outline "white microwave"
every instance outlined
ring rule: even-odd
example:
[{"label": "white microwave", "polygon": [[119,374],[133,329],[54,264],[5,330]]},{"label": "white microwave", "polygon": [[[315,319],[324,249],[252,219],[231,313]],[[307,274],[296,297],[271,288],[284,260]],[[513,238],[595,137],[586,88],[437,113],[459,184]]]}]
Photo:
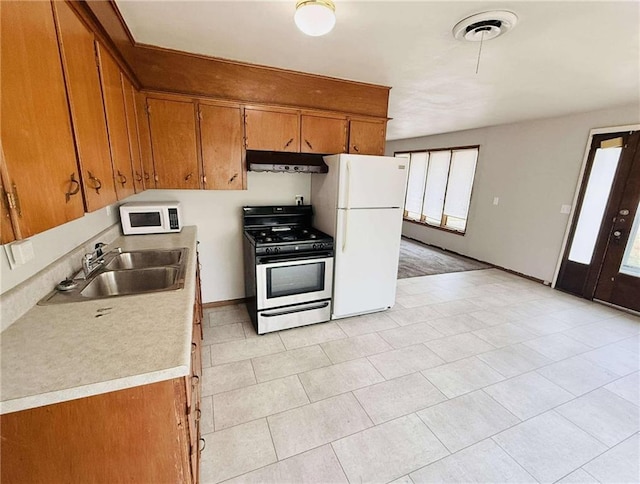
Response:
[{"label": "white microwave", "polygon": [[132,202],[123,204],[119,207],[123,234],[127,235],[169,233],[180,232],[182,228],[182,222],[180,206],[180,202]]}]

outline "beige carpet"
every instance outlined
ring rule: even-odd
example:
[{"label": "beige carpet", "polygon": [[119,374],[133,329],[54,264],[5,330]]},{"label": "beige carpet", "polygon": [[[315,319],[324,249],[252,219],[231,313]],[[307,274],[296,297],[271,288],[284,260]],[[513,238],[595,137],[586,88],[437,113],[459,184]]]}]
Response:
[{"label": "beige carpet", "polygon": [[458,255],[403,237],[401,241],[398,274],[398,279],[446,273],[467,271],[485,269],[493,266]]}]

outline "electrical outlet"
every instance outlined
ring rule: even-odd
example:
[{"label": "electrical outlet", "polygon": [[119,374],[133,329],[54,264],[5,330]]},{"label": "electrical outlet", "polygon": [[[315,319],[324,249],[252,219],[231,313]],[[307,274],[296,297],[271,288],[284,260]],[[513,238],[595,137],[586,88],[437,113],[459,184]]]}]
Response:
[{"label": "electrical outlet", "polygon": [[563,214],[570,214],[572,206],[570,205],[562,204],[564,205],[561,205],[560,213]]},{"label": "electrical outlet", "polygon": [[298,205],[303,205],[304,203],[304,197],[301,195],[296,195],[295,198],[295,204]]},{"label": "electrical outlet", "polygon": [[110,205],[109,204],[106,208],[106,214],[107,216],[111,216],[112,214],[112,206]]},{"label": "electrical outlet", "polygon": [[494,197],[493,200],[493,205],[496,206],[499,204],[499,197]]}]

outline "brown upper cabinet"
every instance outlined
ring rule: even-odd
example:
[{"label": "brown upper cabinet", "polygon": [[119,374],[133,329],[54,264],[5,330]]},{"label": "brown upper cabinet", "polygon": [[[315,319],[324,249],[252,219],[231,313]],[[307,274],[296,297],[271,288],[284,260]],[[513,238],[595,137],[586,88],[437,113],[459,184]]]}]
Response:
[{"label": "brown upper cabinet", "polygon": [[84,211],[72,129],[52,8],[50,2],[2,2],[1,28],[2,32],[0,76],[2,80],[1,113],[1,138],[8,177],[7,186],[17,213],[15,231],[23,237],[28,237],[82,216]]},{"label": "brown upper cabinet", "polygon": [[191,101],[182,101],[148,98],[147,102],[153,157],[156,173],[156,187],[160,189],[196,189],[201,187],[196,129],[196,113],[195,104]]},{"label": "brown upper cabinet", "polygon": [[386,122],[382,120],[369,120],[351,119],[349,127],[349,153],[354,154],[383,155],[385,147],[385,136]]},{"label": "brown upper cabinet", "polygon": [[114,203],[117,199],[113,177],[109,144],[95,50],[94,35],[71,9],[66,2],[53,2],[65,77],[75,140],[84,193],[86,209],[90,212]]},{"label": "brown upper cabinet", "polygon": [[245,144],[247,149],[252,150],[257,150],[287,152],[300,152],[300,132],[299,115],[297,111],[278,111],[266,110],[254,107],[245,109]]},{"label": "brown upper cabinet", "polygon": [[145,189],[156,188],[155,173],[149,127],[149,122],[147,114],[146,97],[142,92],[136,92],[136,109],[138,120],[138,130],[140,146],[140,151],[143,174],[143,181]]},{"label": "brown upper cabinet", "polygon": [[313,115],[301,114],[301,153],[308,153],[331,154],[345,153],[347,146],[347,122],[346,117],[341,118],[331,117],[324,117]]},{"label": "brown upper cabinet", "polygon": [[202,156],[204,179],[204,187],[208,189],[217,189],[240,190],[245,188],[243,168],[243,149],[242,145],[243,135],[242,113],[240,107],[207,104],[199,103],[199,120]]},{"label": "brown upper cabinet", "polygon": [[129,80],[123,74],[122,79],[122,87],[124,98],[125,109],[128,133],[130,156],[132,164],[134,189],[136,193],[144,191],[144,172],[142,164],[138,131],[138,121],[136,103],[136,90]]},{"label": "brown upper cabinet", "polygon": [[96,42],[99,61],[102,90],[107,122],[108,132],[112,158],[113,172],[118,199],[121,200],[135,193],[133,181],[134,177],[129,145],[129,136],[123,91],[122,74],[118,65],[112,56],[100,43]]}]

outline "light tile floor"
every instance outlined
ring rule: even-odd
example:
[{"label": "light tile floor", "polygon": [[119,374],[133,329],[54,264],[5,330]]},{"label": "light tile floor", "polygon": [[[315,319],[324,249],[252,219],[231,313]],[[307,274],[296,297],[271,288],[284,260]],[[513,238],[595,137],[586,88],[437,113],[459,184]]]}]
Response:
[{"label": "light tile floor", "polygon": [[201,427],[206,443],[201,465],[202,483],[235,482],[285,483],[394,482],[409,484],[423,482],[640,482],[640,318],[568,295],[496,269],[491,269],[398,280],[397,305],[387,312],[335,321],[257,337],[243,305],[222,307],[205,311]]}]

